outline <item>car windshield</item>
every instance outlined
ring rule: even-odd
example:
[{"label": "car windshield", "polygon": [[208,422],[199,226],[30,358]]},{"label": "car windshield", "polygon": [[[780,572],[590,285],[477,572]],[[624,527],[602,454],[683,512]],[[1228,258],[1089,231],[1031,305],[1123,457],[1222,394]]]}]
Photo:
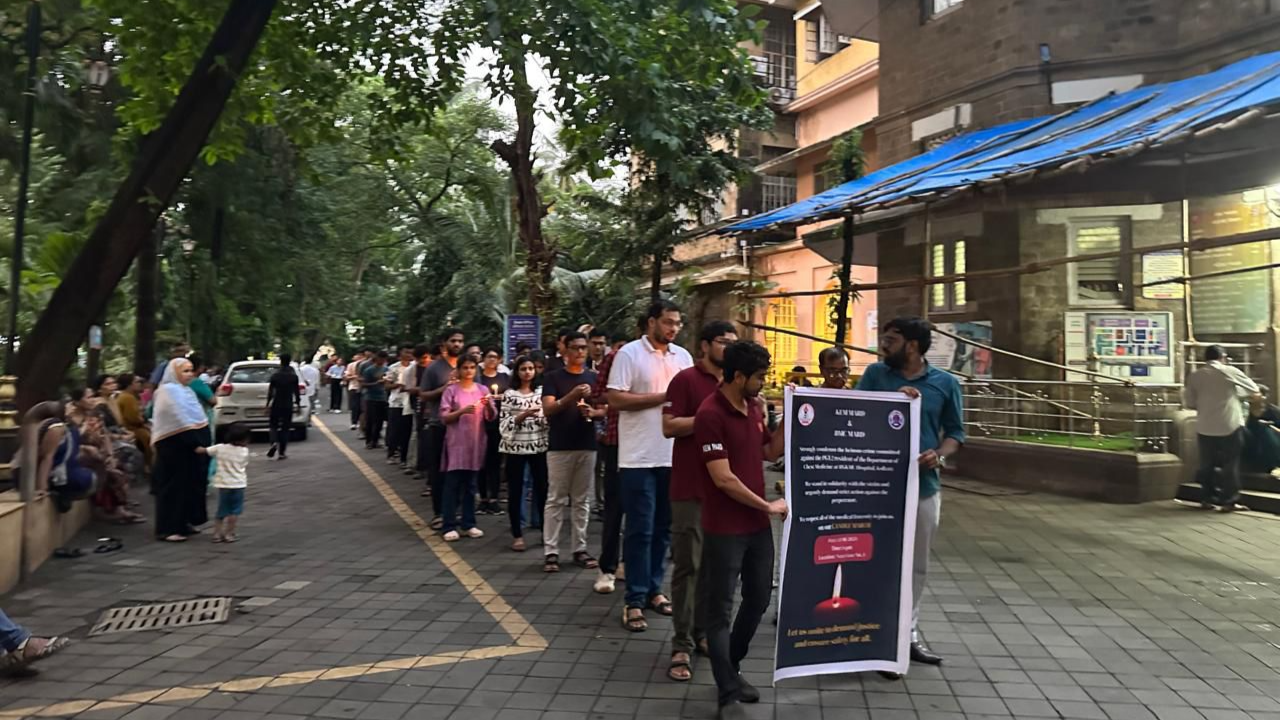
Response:
[{"label": "car windshield", "polygon": [[240,366],[232,369],[227,382],[234,383],[260,383],[264,384],[268,383],[272,375],[278,368],[275,366]]}]

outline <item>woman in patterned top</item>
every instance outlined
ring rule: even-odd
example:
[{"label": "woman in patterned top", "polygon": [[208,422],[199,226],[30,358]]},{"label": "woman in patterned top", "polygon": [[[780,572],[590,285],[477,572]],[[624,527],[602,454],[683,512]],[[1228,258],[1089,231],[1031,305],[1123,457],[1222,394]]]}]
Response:
[{"label": "woman in patterned top", "polygon": [[527,466],[533,478],[534,495],[533,507],[545,506],[548,485],[546,457],[548,446],[548,422],[542,411],[541,388],[534,385],[538,370],[532,357],[526,355],[518,358],[514,364],[514,378],[511,386],[502,397],[499,424],[500,439],[499,450],[505,457],[505,475],[508,487],[508,512],[513,540],[510,548],[519,553],[527,548],[522,535],[522,520],[521,515],[525,470]]}]

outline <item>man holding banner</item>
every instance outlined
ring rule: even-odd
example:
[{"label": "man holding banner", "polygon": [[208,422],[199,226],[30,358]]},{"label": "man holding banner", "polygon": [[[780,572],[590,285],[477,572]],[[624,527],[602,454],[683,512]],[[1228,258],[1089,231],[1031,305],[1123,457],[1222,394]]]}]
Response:
[{"label": "man holding banner", "polygon": [[858,391],[899,391],[922,402],[921,421],[919,425],[919,500],[915,533],[912,585],[913,598],[910,655],[912,661],[936,665],[943,659],[928,648],[918,630],[919,608],[926,581],[931,547],[939,525],[941,500],[939,468],[945,468],[947,458],[958,452],[966,438],[963,423],[963,403],[960,385],[954,376],[929,364],[923,357],[931,345],[931,325],[926,319],[896,318],[884,326],[880,346],[883,361],[867,367],[857,386]]},{"label": "man holding banner", "polygon": [[[771,359],[766,348],[749,341],[741,341],[725,346],[722,363],[724,380],[719,389],[701,403],[694,418],[694,435],[704,463],[702,508],[703,542],[702,566],[707,587],[706,628],[709,655],[718,691],[720,719],[745,717],[741,703],[759,702],[760,693],[739,674],[740,664],[745,657],[760,621],[771,601],[774,553],[770,515],[786,516],[786,500],[766,501],[763,462],[777,459],[782,453],[785,435],[769,433],[759,397]],[[741,579],[742,598],[737,617],[733,618],[734,592]]]}]

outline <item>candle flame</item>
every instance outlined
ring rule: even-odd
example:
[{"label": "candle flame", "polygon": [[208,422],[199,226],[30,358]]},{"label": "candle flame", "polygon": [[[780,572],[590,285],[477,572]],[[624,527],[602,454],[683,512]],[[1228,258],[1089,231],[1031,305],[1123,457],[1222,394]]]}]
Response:
[{"label": "candle flame", "polygon": [[832,597],[833,601],[833,606],[838,604],[838,600],[841,596],[842,584],[842,566],[837,564],[834,580]]}]

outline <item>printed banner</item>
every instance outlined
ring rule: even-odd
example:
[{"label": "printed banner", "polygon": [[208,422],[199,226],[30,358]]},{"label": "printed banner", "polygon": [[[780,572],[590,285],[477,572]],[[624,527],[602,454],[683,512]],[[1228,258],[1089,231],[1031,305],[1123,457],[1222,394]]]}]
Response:
[{"label": "printed banner", "polygon": [[504,334],[504,353],[507,363],[512,363],[515,358],[516,347],[522,342],[527,344],[533,349],[541,349],[541,320],[539,316],[533,315],[507,315],[505,319]]},{"label": "printed banner", "polygon": [[775,656],[774,681],[800,676],[871,671],[906,672],[908,667],[912,600],[911,578],[918,493],[918,435],[920,403],[899,393],[797,388],[787,393],[785,401],[787,445],[786,495],[789,511],[784,527],[779,588],[779,617]]}]

